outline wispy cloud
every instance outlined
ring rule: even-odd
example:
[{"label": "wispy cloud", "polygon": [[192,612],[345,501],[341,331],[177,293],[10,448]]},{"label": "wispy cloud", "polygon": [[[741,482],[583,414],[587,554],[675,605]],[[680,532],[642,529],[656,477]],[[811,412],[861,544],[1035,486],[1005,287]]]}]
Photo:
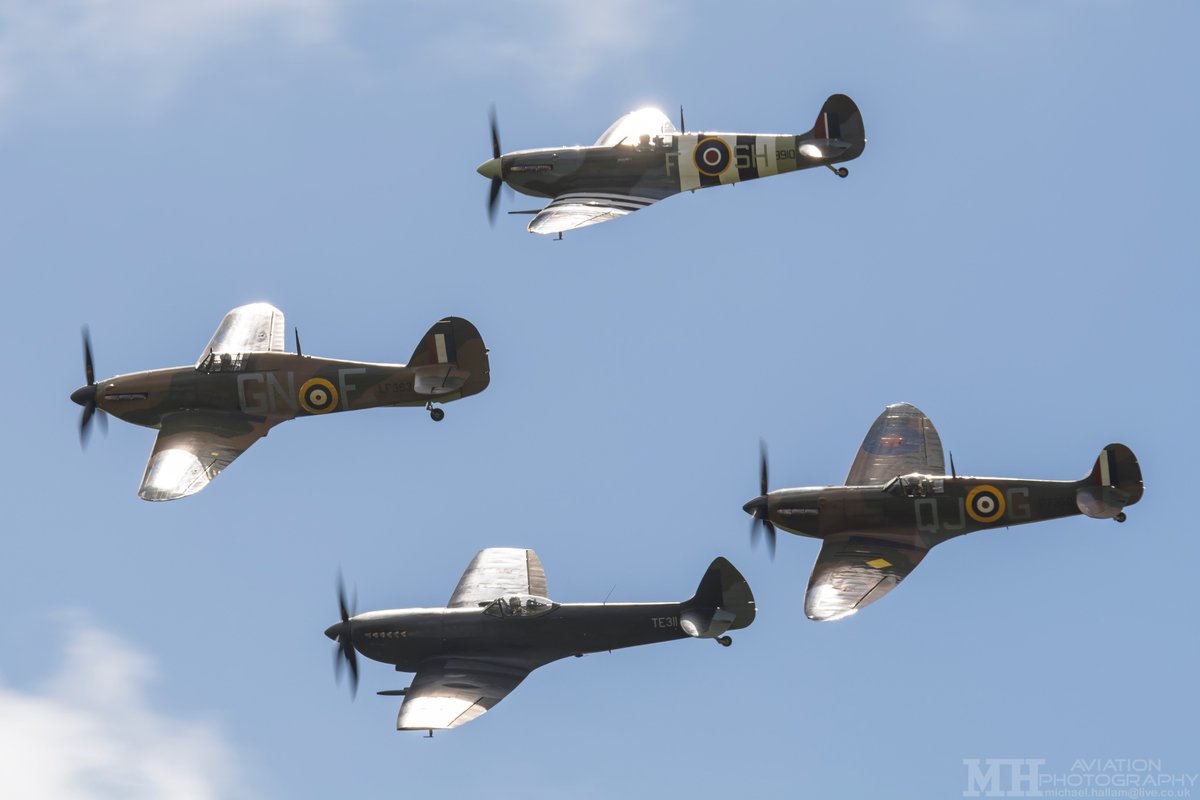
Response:
[{"label": "wispy cloud", "polygon": [[25,692],[0,685],[0,797],[33,800],[68,798],[105,798],[173,800],[203,800],[243,795],[232,747],[213,724],[170,717],[151,708],[144,690],[156,674],[152,660],[111,634],[77,622],[69,631],[63,662],[54,676],[40,690]]},{"label": "wispy cloud", "polygon": [[516,0],[506,3],[482,5],[446,25],[443,31],[431,38],[430,47],[435,59],[449,69],[473,75],[507,75],[532,89],[559,95],[575,90],[607,69],[659,46],[665,34],[678,30],[690,11],[687,7],[672,15],[670,3],[646,3],[633,0],[605,0],[601,2],[562,2],[558,0]]},{"label": "wispy cloud", "polygon": [[336,0],[0,0],[0,122],[26,111],[78,104],[94,97],[100,102],[143,107],[163,102],[201,65],[233,47],[271,39],[298,47],[329,41],[337,32]]}]

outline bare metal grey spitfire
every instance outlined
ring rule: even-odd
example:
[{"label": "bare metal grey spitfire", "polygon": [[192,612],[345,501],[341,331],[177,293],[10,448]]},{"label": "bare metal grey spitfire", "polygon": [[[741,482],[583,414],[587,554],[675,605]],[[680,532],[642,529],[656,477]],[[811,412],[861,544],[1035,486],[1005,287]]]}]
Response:
[{"label": "bare metal grey spitfire", "polygon": [[563,658],[691,637],[712,639],[727,647],[732,641],[727,632],[750,626],[756,614],[752,592],[741,574],[724,557],[713,560],[692,598],[682,602],[636,603],[559,603],[549,599],[544,569],[535,551],[521,548],[490,548],[479,551],[463,574],[446,607],[401,609],[354,614],[339,583],[340,620],[324,632],[337,643],[337,669],[348,667],[353,690],[359,677],[357,654],[394,666],[397,671],[415,673],[408,687],[378,693],[404,697],[397,720],[398,730],[432,730],[458,727],[488,711],[515,689],[534,669]]}]

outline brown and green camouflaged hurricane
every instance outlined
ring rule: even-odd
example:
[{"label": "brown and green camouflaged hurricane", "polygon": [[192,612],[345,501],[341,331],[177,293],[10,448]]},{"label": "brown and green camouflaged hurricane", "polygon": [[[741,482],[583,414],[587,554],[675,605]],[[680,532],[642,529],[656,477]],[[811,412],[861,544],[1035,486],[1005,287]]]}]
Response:
[{"label": "brown and green camouflaged hurricane", "polygon": [[95,382],[90,343],[85,330],[84,351],[87,384],[73,392],[70,399],[84,407],[80,435],[84,440],[96,411],[159,430],[138,493],[145,500],[173,500],[196,493],[275,425],[294,418],[385,406],[424,406],[435,421],[443,419],[444,411],[434,406],[482,392],[490,381],[488,352],[476,327],[457,316],[441,319],[424,335],[407,364],[385,364],[322,358],[299,353],[284,352],[284,315],[268,303],[252,303],[229,311],[194,365],[130,373]]}]

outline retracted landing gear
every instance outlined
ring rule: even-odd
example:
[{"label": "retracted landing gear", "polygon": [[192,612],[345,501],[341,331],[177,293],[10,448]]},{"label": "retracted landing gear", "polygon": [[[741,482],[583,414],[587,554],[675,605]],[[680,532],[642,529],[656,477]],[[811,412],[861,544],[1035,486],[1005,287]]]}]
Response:
[{"label": "retracted landing gear", "polygon": [[727,635],[720,637],[716,639],[717,643],[724,647],[729,647],[732,643],[732,638]]},{"label": "retracted landing gear", "polygon": [[848,176],[849,172],[848,168],[844,167],[835,167],[831,165],[826,165],[828,169],[835,173],[838,177],[842,178],[846,178]]},{"label": "retracted landing gear", "polygon": [[1127,518],[1126,512],[1120,512],[1112,518],[1117,522],[1121,523],[1125,522]]},{"label": "retracted landing gear", "polygon": [[433,407],[432,402],[427,402],[426,408],[430,413],[431,419],[436,422],[441,421],[445,415],[444,409]]}]

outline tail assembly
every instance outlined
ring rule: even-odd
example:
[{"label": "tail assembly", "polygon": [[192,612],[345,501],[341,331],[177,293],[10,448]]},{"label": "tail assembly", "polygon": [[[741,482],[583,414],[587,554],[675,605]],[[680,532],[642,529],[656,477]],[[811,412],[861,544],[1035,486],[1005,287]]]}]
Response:
[{"label": "tail assembly", "polygon": [[[852,99],[842,93],[830,96],[824,103],[811,130],[796,138],[799,152],[810,158],[825,160],[826,166],[855,159],[864,151],[866,142],[865,131],[860,111]],[[843,168],[834,170],[842,178],[849,172]]]},{"label": "tail assembly", "polygon": [[490,367],[486,348],[478,331],[473,324],[462,318],[447,317],[438,321],[424,336],[415,350],[407,366],[414,371],[414,391],[445,401],[476,394],[486,388],[490,381]]},{"label": "tail assembly", "polygon": [[1136,457],[1128,447],[1115,442],[1106,446],[1101,452],[1088,476],[1084,478],[1077,490],[1077,506],[1082,513],[1093,518],[1111,518],[1123,523],[1126,517],[1123,509],[1138,502],[1141,498],[1144,490],[1140,467]]},{"label": "tail assembly", "polygon": [[745,628],[753,622],[756,612],[754,599],[749,586],[738,570],[726,558],[718,557],[711,564],[702,579],[694,596],[684,603],[680,619],[680,627],[691,637],[715,639],[725,647],[732,643],[732,639],[725,635],[726,631]]}]

